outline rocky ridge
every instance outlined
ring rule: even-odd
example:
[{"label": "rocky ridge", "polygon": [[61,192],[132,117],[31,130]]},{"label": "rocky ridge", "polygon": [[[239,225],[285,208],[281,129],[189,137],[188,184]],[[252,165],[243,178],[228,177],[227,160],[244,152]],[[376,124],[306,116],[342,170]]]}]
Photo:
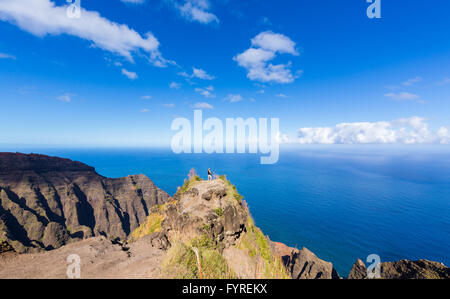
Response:
[{"label": "rocky ridge", "polygon": [[0,153],[0,241],[20,253],[33,252],[58,248],[68,243],[94,236],[104,236],[109,239],[125,241],[130,233],[145,221],[151,207],[157,204],[166,202],[171,198],[168,194],[155,186],[152,181],[143,175],[134,175],[118,179],[106,178],[96,173],[94,168],[79,162],[36,154]]},{"label": "rocky ridge", "polygon": [[[408,260],[401,260],[394,262],[383,262],[380,266],[380,279],[450,279],[450,269],[441,263],[425,260],[412,261]],[[362,260],[358,259],[353,266],[348,276],[348,279],[368,279],[367,270],[366,266]]]}]

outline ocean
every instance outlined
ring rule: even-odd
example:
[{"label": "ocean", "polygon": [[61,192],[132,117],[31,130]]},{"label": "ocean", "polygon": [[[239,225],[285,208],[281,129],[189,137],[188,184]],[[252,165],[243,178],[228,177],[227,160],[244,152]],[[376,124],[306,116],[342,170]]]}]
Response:
[{"label": "ocean", "polygon": [[404,259],[429,259],[450,265],[450,146],[336,146],[288,146],[281,148],[279,163],[272,165],[259,165],[259,155],[247,154],[175,154],[167,149],[56,149],[46,148],[13,150],[28,153],[33,152],[74,159],[95,167],[99,174],[109,177],[118,177],[134,174],[146,174],[159,187],[173,195],[186,177],[191,168],[195,168],[201,176],[206,179],[209,166],[216,174],[225,174],[245,198],[256,223],[270,239],[300,248],[307,247],[322,259],[332,262],[341,276],[347,276],[357,257],[365,261],[369,254],[378,254],[383,262]]}]

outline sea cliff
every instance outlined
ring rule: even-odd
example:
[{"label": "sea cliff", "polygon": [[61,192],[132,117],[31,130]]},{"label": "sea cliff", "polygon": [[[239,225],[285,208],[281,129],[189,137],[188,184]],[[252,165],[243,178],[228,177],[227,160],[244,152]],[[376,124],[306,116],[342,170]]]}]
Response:
[{"label": "sea cliff", "polygon": [[[274,242],[256,226],[245,200],[234,185],[224,176],[217,176],[213,181],[203,181],[192,170],[184,183],[172,197],[157,187],[145,175],[132,175],[122,178],[107,178],[98,174],[94,168],[79,162],[36,154],[0,153],[0,278],[66,278],[66,257],[74,253],[80,256],[84,278],[230,278],[341,279],[331,262],[322,260],[307,248],[297,249],[278,242]],[[402,260],[395,262],[381,264],[381,278],[450,278],[450,269],[442,264],[425,260],[415,261]],[[348,276],[349,279],[367,279],[367,267],[358,259]]]}]

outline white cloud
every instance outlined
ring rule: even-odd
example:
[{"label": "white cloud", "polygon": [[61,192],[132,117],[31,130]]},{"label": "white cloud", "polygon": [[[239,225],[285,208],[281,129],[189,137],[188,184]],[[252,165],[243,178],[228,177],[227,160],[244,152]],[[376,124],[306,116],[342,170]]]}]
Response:
[{"label": "white cloud", "polygon": [[199,93],[205,97],[208,98],[213,98],[216,96],[211,92],[215,90],[214,89],[213,86],[209,86],[205,88],[195,88],[195,91]]},{"label": "white cloud", "polygon": [[282,93],[278,94],[277,93],[276,97],[281,98],[287,98],[288,96]]},{"label": "white cloud", "polygon": [[243,97],[239,94],[230,94],[226,97],[226,101],[227,100],[231,103],[238,102],[243,100]]},{"label": "white cloud", "polygon": [[198,22],[203,24],[207,24],[213,22],[219,23],[219,19],[213,13],[209,12],[211,4],[209,0],[185,0],[183,4],[179,4],[180,1],[174,2],[176,8],[185,19],[192,21]]},{"label": "white cloud", "polygon": [[449,128],[445,127],[441,127],[437,132],[437,136],[438,136],[439,143],[444,144],[450,144],[450,132]]},{"label": "white cloud", "polygon": [[192,76],[193,78],[197,78],[205,80],[213,80],[214,78],[214,76],[209,75],[207,72],[201,69],[193,68],[193,72]]},{"label": "white cloud", "polygon": [[124,57],[131,61],[133,60],[133,54],[138,52],[146,56],[150,62],[159,67],[164,67],[174,62],[165,60],[159,52],[159,43],[153,34],[149,32],[142,36],[134,30],[129,28],[127,25],[115,23],[103,17],[97,11],[89,11],[81,8],[81,19],[69,18],[66,13],[67,6],[56,6],[55,3],[49,0],[21,0],[19,1],[0,1],[0,20],[9,22],[14,24],[23,30],[40,37],[48,35],[59,35],[66,34],[78,37],[91,42],[93,46],[97,47]]},{"label": "white cloud", "polygon": [[259,67],[264,68],[266,65],[267,61],[269,61],[275,58],[275,53],[271,51],[266,50],[262,49],[250,48],[244,52],[240,54],[234,58],[239,64],[241,66],[248,69]]},{"label": "white cloud", "polygon": [[134,72],[129,71],[125,69],[122,69],[121,71],[123,75],[124,75],[130,79],[130,80],[134,80],[138,78],[138,75]]},{"label": "white cloud", "polygon": [[193,67],[192,70],[193,68],[192,74],[188,74],[187,72],[180,72],[177,74],[188,79],[191,78],[196,78],[204,80],[211,80],[215,79],[215,77],[209,74],[204,70]]},{"label": "white cloud", "polygon": [[340,123],[333,127],[299,128],[297,142],[301,144],[430,144],[435,143],[446,144],[450,143],[450,135],[447,128],[442,127],[435,133],[429,130],[428,125],[425,118],[415,116],[408,118],[404,118],[391,121],[368,122]]},{"label": "white cloud", "polygon": [[437,82],[437,84],[442,86],[445,85],[450,84],[450,78],[448,77],[445,78],[441,81]]},{"label": "white cloud", "polygon": [[416,77],[414,78],[408,79],[408,80],[402,83],[402,85],[406,86],[410,86],[415,84],[423,80],[423,78],[421,77]]},{"label": "white cloud", "polygon": [[274,64],[268,63],[275,58],[278,53],[283,54],[300,55],[295,48],[296,44],[287,36],[269,31],[266,31],[259,34],[254,38],[252,40],[252,47],[232,58],[237,62],[239,66],[244,67],[247,71],[247,77],[251,80],[263,82],[292,83],[296,77],[291,70],[291,63],[272,65]]},{"label": "white cloud", "polygon": [[57,99],[60,101],[68,103],[72,101],[72,97],[76,95],[68,93],[67,93],[66,94],[59,96]]},{"label": "white cloud", "polygon": [[252,46],[262,48],[260,49],[268,50],[274,53],[278,52],[281,53],[288,53],[294,55],[300,55],[295,48],[296,44],[288,37],[282,34],[274,33],[270,31],[266,31],[259,34],[254,38],[252,40]]},{"label": "white cloud", "polygon": [[194,108],[201,109],[213,109],[213,106],[211,104],[204,102],[199,102],[194,104]]},{"label": "white cloud", "polygon": [[150,100],[151,98],[151,96],[149,95],[145,95],[141,97],[141,99],[146,100]]},{"label": "white cloud", "polygon": [[142,113],[146,113],[150,111],[151,110],[144,108],[146,109],[142,109],[141,112]]},{"label": "white cloud", "polygon": [[16,60],[16,57],[12,55],[4,53],[0,53],[0,59],[11,59]]},{"label": "white cloud", "polygon": [[174,108],[175,106],[176,105],[172,103],[168,103],[163,105],[167,108]]},{"label": "white cloud", "polygon": [[181,88],[181,84],[180,84],[176,82],[171,82],[169,86],[171,89],[179,89]]},{"label": "white cloud", "polygon": [[402,101],[412,101],[417,100],[421,97],[418,95],[407,92],[399,92],[397,93],[386,93],[385,96],[391,98],[395,100]]}]

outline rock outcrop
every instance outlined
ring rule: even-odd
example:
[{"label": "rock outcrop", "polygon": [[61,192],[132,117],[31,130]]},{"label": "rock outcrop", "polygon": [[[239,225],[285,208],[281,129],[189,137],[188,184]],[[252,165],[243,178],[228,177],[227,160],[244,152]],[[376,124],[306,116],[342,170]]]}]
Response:
[{"label": "rock outcrop", "polygon": [[110,239],[126,240],[130,232],[135,229],[144,222],[152,206],[166,202],[171,198],[168,194],[156,187],[150,179],[143,175],[134,175],[122,178],[113,179],[104,177],[95,172],[94,168],[79,162],[36,154],[0,153],[0,241],[6,243],[18,253],[54,249],[76,240],[102,235]]},{"label": "rock outcrop", "polygon": [[[143,236],[150,237],[152,246],[163,249],[167,249],[164,260],[164,269],[162,277],[171,278],[290,278],[282,263],[281,258],[275,255],[270,245],[270,240],[255,226],[245,203],[233,185],[223,177],[212,181],[202,181],[197,177],[193,177],[184,184],[173,197],[173,201],[153,209],[146,223],[131,234],[130,243],[140,240]],[[197,266],[197,253],[201,261],[201,270]]]},{"label": "rock outcrop", "polygon": [[367,277],[367,269],[363,261],[359,259],[357,259],[357,260],[353,266],[348,276],[348,279],[363,279]]},{"label": "rock outcrop", "polygon": [[[383,279],[450,279],[450,269],[441,263],[425,260],[412,261],[408,260],[401,260],[394,262],[383,262],[380,266],[380,278]],[[367,279],[367,269],[364,263],[358,259],[350,271],[348,278],[351,279]]]},{"label": "rock outcrop", "polygon": [[234,193],[234,190],[226,190],[230,187],[222,180],[217,179],[211,182],[205,181],[190,182],[191,186],[184,194],[180,192],[174,195],[177,204],[168,206],[167,217],[163,224],[164,230],[180,232],[191,237],[195,235],[200,236],[206,232],[215,243],[228,247],[235,244],[241,233],[245,230],[248,214],[240,201],[236,200],[230,193]]},{"label": "rock outcrop", "polygon": [[332,263],[324,261],[316,256],[316,255],[306,248],[299,250],[295,248],[289,247],[284,244],[276,242],[272,242],[272,245],[276,252],[282,259],[285,266],[293,279],[338,279],[340,278]]}]

